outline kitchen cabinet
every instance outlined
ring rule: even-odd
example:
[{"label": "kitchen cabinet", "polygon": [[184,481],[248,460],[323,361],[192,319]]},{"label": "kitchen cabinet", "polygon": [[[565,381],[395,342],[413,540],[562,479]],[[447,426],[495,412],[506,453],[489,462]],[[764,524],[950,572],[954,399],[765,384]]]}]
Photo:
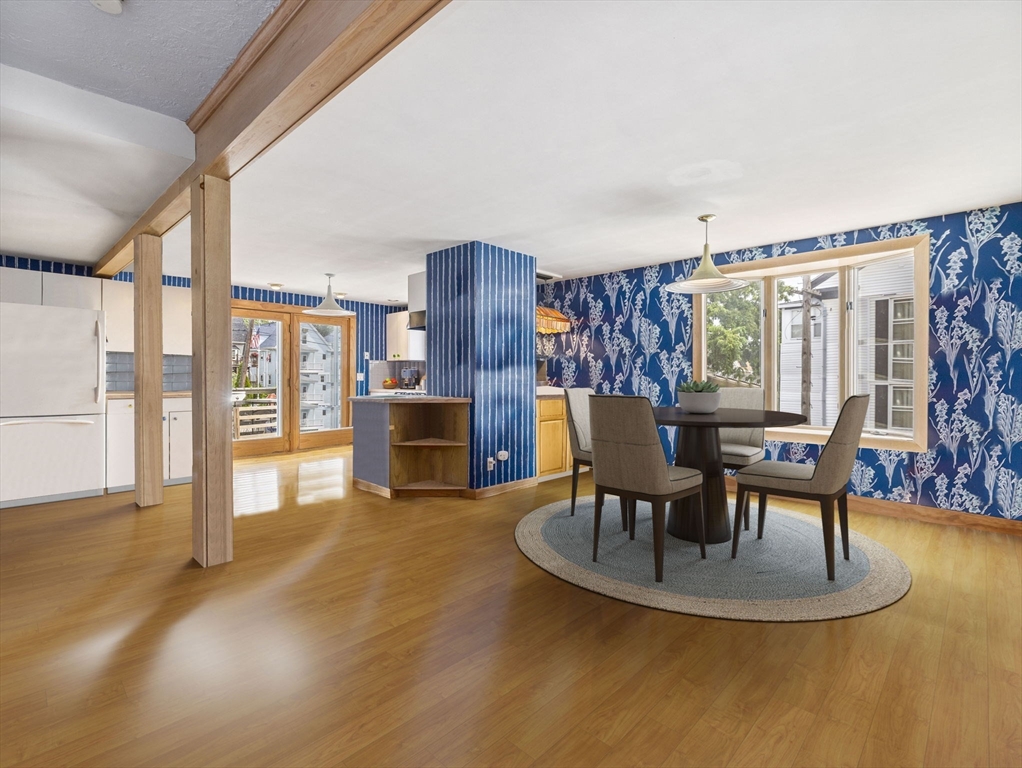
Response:
[{"label": "kitchen cabinet", "polygon": [[119,400],[108,402],[107,425],[107,454],[106,458],[107,468],[106,486],[110,491],[123,490],[134,486],[134,400]]},{"label": "kitchen cabinet", "polygon": [[192,355],[191,290],[188,288],[163,286],[163,355]]},{"label": "kitchen cabinet", "polygon": [[387,314],[387,360],[407,360],[422,361],[426,360],[426,350],[425,331],[408,329],[408,311]]},{"label": "kitchen cabinet", "polygon": [[[134,423],[135,411],[133,399],[114,399],[108,401],[107,414],[106,486],[111,492],[133,489],[135,480],[134,449]],[[191,481],[192,469],[192,418],[190,398],[175,397],[163,399],[163,477],[166,485]]]},{"label": "kitchen cabinet", "polygon": [[167,414],[168,434],[167,448],[165,458],[167,466],[164,479],[172,480],[191,479],[192,473],[192,411],[172,410]]},{"label": "kitchen cabinet", "polygon": [[102,283],[102,307],[106,314],[106,324],[107,352],[134,352],[134,322],[134,288],[132,283],[104,279]]},{"label": "kitchen cabinet", "polygon": [[567,429],[567,421],[564,398],[560,397],[542,397],[537,399],[537,442],[536,446],[537,460],[537,473],[539,477],[567,472],[570,467],[569,455],[570,451]]},{"label": "kitchen cabinet", "polygon": [[10,268],[0,268],[0,302],[38,305],[42,304],[42,272]]},{"label": "kitchen cabinet", "polygon": [[[102,284],[102,307],[107,314],[107,352],[134,352],[134,283],[105,280]],[[186,288],[163,286],[162,292],[163,314],[162,326],[163,338],[163,355],[191,355],[191,290]]]},{"label": "kitchen cabinet", "polygon": [[42,273],[42,304],[47,306],[77,308],[97,311],[102,310],[102,290],[101,285],[103,281],[97,278],[51,273]]}]

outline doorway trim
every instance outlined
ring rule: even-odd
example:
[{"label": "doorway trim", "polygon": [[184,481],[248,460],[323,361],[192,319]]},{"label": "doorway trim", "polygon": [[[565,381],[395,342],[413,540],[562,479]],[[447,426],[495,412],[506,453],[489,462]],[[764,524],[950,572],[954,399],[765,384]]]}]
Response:
[{"label": "doorway trim", "polygon": [[[284,401],[286,427],[282,434],[285,440],[278,446],[264,445],[271,450],[249,449],[247,444],[255,445],[269,441],[235,441],[234,457],[307,450],[351,444],[353,437],[351,425],[351,404],[348,398],[356,393],[357,379],[357,318],[353,316],[335,318],[305,315],[303,306],[233,299],[231,303],[232,315],[253,316],[260,312],[281,319],[287,338],[289,354],[281,356],[282,365],[286,366],[286,373],[282,371],[282,380],[286,386]],[[346,369],[341,400],[341,416],[343,428],[301,434],[298,389],[300,383],[298,374],[300,349],[295,340],[300,339],[300,326],[301,322],[335,325],[343,328],[345,349],[343,360]]]}]

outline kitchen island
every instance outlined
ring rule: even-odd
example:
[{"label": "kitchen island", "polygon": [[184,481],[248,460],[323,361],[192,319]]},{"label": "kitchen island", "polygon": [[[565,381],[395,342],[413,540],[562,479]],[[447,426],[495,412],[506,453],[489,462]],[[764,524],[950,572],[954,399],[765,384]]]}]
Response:
[{"label": "kitchen island", "polygon": [[353,435],[353,484],[357,488],[390,498],[414,496],[459,496],[468,488],[468,446],[469,398],[441,397],[396,394],[387,396],[374,395],[351,398]]}]

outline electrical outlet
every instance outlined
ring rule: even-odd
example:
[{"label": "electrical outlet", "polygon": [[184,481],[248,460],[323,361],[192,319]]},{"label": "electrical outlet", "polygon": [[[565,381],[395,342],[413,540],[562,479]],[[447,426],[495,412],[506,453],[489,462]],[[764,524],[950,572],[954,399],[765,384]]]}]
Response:
[{"label": "electrical outlet", "polygon": [[502,450],[497,453],[497,460],[501,461],[505,461],[509,459],[509,452],[505,450]]},{"label": "electrical outlet", "polygon": [[496,464],[496,460],[492,457],[487,457],[487,471],[491,471],[495,470]]},{"label": "electrical outlet", "polygon": [[370,354],[367,350],[365,353],[364,351],[364,359],[368,361],[369,359],[370,361]]},{"label": "electrical outlet", "polygon": [[364,382],[365,378],[365,374],[361,372],[360,372],[356,374],[356,378],[357,382]]}]

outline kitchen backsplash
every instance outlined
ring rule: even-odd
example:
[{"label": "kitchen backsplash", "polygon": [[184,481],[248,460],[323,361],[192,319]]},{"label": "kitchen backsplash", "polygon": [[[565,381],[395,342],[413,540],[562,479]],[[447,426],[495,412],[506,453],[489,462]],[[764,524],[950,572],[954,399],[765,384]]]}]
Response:
[{"label": "kitchen backsplash", "polygon": [[425,361],[391,361],[385,360],[383,361],[371,361],[369,365],[369,390],[376,390],[383,389],[383,379],[388,378],[396,378],[400,380],[401,370],[405,368],[414,368],[418,370],[420,379],[425,373]]},{"label": "kitchen backsplash", "polygon": [[[106,356],[106,385],[109,392],[134,391],[134,353],[116,352],[108,352]],[[163,392],[190,391],[192,386],[192,357],[187,355],[163,355]]]}]

